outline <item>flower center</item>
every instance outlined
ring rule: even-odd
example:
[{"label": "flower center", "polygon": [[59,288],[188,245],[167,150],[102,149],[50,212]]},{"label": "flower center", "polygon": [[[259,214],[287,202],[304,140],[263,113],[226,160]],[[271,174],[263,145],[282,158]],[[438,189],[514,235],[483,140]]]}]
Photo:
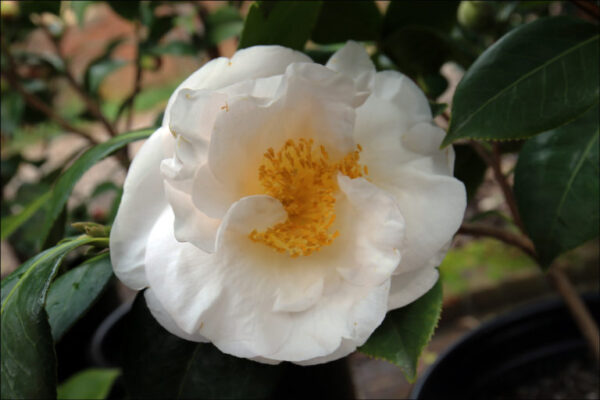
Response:
[{"label": "flower center", "polygon": [[326,245],[330,245],[339,234],[338,230],[330,234],[329,229],[335,220],[335,199],[334,195],[337,190],[337,171],[353,179],[368,173],[368,168],[358,163],[361,147],[357,144],[357,150],[351,152],[338,162],[331,162],[324,146],[313,148],[314,140],[299,139],[298,143],[289,139],[277,153],[272,148],[268,149],[259,168],[259,179],[265,193],[280,200],[288,215],[287,221],[275,225],[262,232],[253,231],[249,236],[251,240],[263,243],[282,253],[287,252],[291,257],[306,256]]}]

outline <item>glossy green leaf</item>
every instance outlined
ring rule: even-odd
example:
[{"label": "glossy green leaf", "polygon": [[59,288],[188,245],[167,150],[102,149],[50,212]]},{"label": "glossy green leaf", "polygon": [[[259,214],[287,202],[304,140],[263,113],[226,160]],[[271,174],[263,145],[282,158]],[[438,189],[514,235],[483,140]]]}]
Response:
[{"label": "glossy green leaf", "polygon": [[0,235],[2,240],[8,237],[17,229],[21,226],[41,208],[47,202],[51,195],[51,191],[46,193],[34,200],[26,206],[19,213],[2,218],[0,226]]},{"label": "glossy green leaf", "polygon": [[56,361],[50,327],[44,307],[47,290],[65,254],[80,246],[102,240],[83,236],[49,249],[29,260],[2,281],[1,332],[1,395],[2,399],[25,398],[52,398],[56,396]]},{"label": "glossy green leaf", "polygon": [[442,305],[442,285],[439,279],[432,289],[416,301],[402,308],[388,312],[384,321],[375,331],[363,346],[359,347],[360,351],[374,358],[386,360],[400,367],[409,382],[414,382],[416,378],[418,360],[422,352],[432,336],[440,316]]},{"label": "glossy green leaf", "polygon": [[271,366],[223,354],[211,344],[185,341],[169,333],[161,327],[151,315],[145,303],[144,295],[139,293],[127,318],[125,330],[123,375],[126,387],[132,398],[248,398],[267,398],[275,388],[282,366]]},{"label": "glossy green leaf", "polygon": [[44,241],[56,219],[60,214],[64,205],[65,205],[75,184],[87,170],[99,161],[119,149],[134,141],[145,139],[150,136],[154,129],[144,129],[119,135],[88,150],[69,167],[58,179],[52,190],[52,194],[48,202],[44,208],[45,214],[45,221],[43,227],[39,233],[40,241]]},{"label": "glossy green leaf", "polygon": [[260,1],[252,4],[247,15],[238,48],[244,48],[256,45],[275,44],[298,50],[302,50],[317,20],[322,3],[321,1],[298,1],[270,2]]},{"label": "glossy green leaf", "polygon": [[447,109],[448,105],[447,103],[435,103],[430,101],[429,104],[432,114],[434,118],[438,116],[443,114],[446,109]]},{"label": "glossy green leaf", "polygon": [[60,400],[71,400],[104,399],[107,397],[114,382],[121,372],[117,369],[112,369],[90,368],[76,374],[72,376],[59,386],[57,391],[58,393],[57,398]]},{"label": "glossy green leaf", "polygon": [[113,276],[109,253],[104,253],[85,262],[78,267],[73,269],[58,277],[52,284],[49,290],[45,307],[51,328],[53,338],[56,343],[80,317],[88,310],[105,289]]},{"label": "glossy green leaf", "polygon": [[452,118],[448,133],[443,144],[448,144],[459,138],[500,139],[518,139],[532,136],[569,122],[589,109],[599,98],[599,34],[596,25],[567,17],[541,18],[515,29],[506,35],[485,51],[469,69],[459,84],[454,96]]},{"label": "glossy green leaf", "polygon": [[377,6],[374,1],[325,1],[322,6],[318,19],[312,33],[311,38],[314,42],[323,44],[345,42],[348,40],[365,41],[377,41],[380,37],[382,26],[382,16]]},{"label": "glossy green leaf", "polygon": [[515,179],[514,190],[519,210],[528,233],[533,241],[542,266],[547,268],[555,257],[562,253],[598,236],[600,222],[599,213],[599,135],[598,104],[595,104],[586,114],[569,124],[529,139],[522,148],[515,171]]},{"label": "glossy green leaf", "polygon": [[420,1],[391,1],[387,9],[384,19],[384,34],[389,34],[401,28],[409,26],[419,26],[430,27],[443,32],[449,32],[456,22],[456,12],[460,1],[418,0]]}]

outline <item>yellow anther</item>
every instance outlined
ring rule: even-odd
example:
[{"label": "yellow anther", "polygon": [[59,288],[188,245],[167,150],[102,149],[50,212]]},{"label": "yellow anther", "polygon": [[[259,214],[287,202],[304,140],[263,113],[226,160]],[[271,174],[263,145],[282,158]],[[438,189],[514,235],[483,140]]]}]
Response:
[{"label": "yellow anther", "polygon": [[249,236],[251,240],[266,244],[281,253],[285,252],[292,257],[305,256],[317,251],[323,246],[331,244],[340,232],[329,233],[329,229],[335,220],[335,198],[333,194],[338,190],[336,178],[338,171],[352,178],[356,178],[368,173],[366,166],[361,166],[358,162],[362,148],[357,144],[358,150],[349,153],[337,163],[329,162],[329,156],[324,146],[320,145],[318,149],[313,151],[312,146],[315,141],[301,138],[297,143],[293,140],[287,140],[280,150],[276,152],[270,147],[264,154],[264,159],[258,170],[259,179],[265,193],[280,200],[288,215],[287,221],[268,228],[263,232],[252,231]]}]

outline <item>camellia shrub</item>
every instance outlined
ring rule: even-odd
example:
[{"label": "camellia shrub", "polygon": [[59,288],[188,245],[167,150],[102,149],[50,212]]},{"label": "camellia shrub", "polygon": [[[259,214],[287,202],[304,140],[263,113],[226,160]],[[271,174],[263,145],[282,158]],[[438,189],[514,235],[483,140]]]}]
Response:
[{"label": "camellia shrub", "polygon": [[[121,41],[111,41],[103,55],[91,61],[80,80],[73,76],[60,45],[71,17],[83,24],[86,10],[97,3],[73,2],[2,2],[2,136],[9,140],[32,115],[86,139],[89,147],[67,165],[44,178],[26,204],[3,204],[2,239],[21,243],[27,261],[2,280],[1,372],[2,398],[104,398],[119,375],[127,396],[171,398],[269,397],[279,389],[290,363],[307,367],[339,360],[356,351],[399,365],[410,382],[416,379],[418,359],[433,333],[442,309],[442,291],[438,268],[456,234],[496,238],[521,249],[555,280],[569,284],[552,264],[557,256],[599,236],[598,6],[591,3],[406,1],[381,4],[371,1],[331,1],[233,2],[210,12],[200,2],[184,9],[165,2],[109,2],[110,9],[136,26],[135,91],[108,117],[99,90],[103,80],[128,62],[110,56]],[[113,277],[138,292],[118,341],[118,369],[88,369],[58,383],[56,346],[102,295]],[[202,54],[210,59],[171,93],[162,116],[149,128],[128,132],[144,72],[159,69],[164,56]],[[99,190],[116,190],[116,200],[110,214],[97,218],[66,207],[74,186],[86,171],[107,156],[115,156],[128,173],[122,188],[111,183]],[[465,210],[490,167],[510,212],[501,228],[479,215],[465,221]],[[72,115],[52,108],[56,79],[69,84],[81,98],[84,108]],[[437,102],[449,85],[440,68],[449,61],[465,71],[449,104]],[[33,30],[45,36],[55,53],[29,53],[14,47]],[[19,155],[3,159],[3,188],[25,159]],[[83,118],[95,120],[111,137],[103,142],[87,132]],[[237,38],[238,49],[230,58],[219,56],[219,43]],[[519,156],[513,171],[503,171],[501,161],[507,153]],[[131,161],[125,150],[128,144],[147,139]],[[176,27],[188,32],[187,40],[168,40],[168,33]],[[585,315],[577,321],[590,328]]]}]

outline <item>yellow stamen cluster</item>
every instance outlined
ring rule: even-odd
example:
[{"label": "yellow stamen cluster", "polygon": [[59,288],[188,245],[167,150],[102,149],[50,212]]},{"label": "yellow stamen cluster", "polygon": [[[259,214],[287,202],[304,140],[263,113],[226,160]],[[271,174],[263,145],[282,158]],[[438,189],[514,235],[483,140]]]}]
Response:
[{"label": "yellow stamen cluster", "polygon": [[322,246],[329,245],[339,235],[338,231],[330,234],[329,229],[335,220],[335,193],[337,189],[337,171],[351,178],[361,177],[368,172],[367,167],[359,164],[359,153],[362,149],[359,144],[356,150],[351,152],[338,162],[331,162],[324,146],[315,147],[313,140],[300,139],[297,144],[294,140],[288,140],[280,150],[276,152],[270,147],[264,155],[264,159],[259,168],[259,179],[265,193],[280,200],[288,214],[287,221],[275,225],[262,232],[253,231],[249,236],[253,241],[263,243],[282,253],[286,252],[292,257],[305,256],[319,250]]}]

